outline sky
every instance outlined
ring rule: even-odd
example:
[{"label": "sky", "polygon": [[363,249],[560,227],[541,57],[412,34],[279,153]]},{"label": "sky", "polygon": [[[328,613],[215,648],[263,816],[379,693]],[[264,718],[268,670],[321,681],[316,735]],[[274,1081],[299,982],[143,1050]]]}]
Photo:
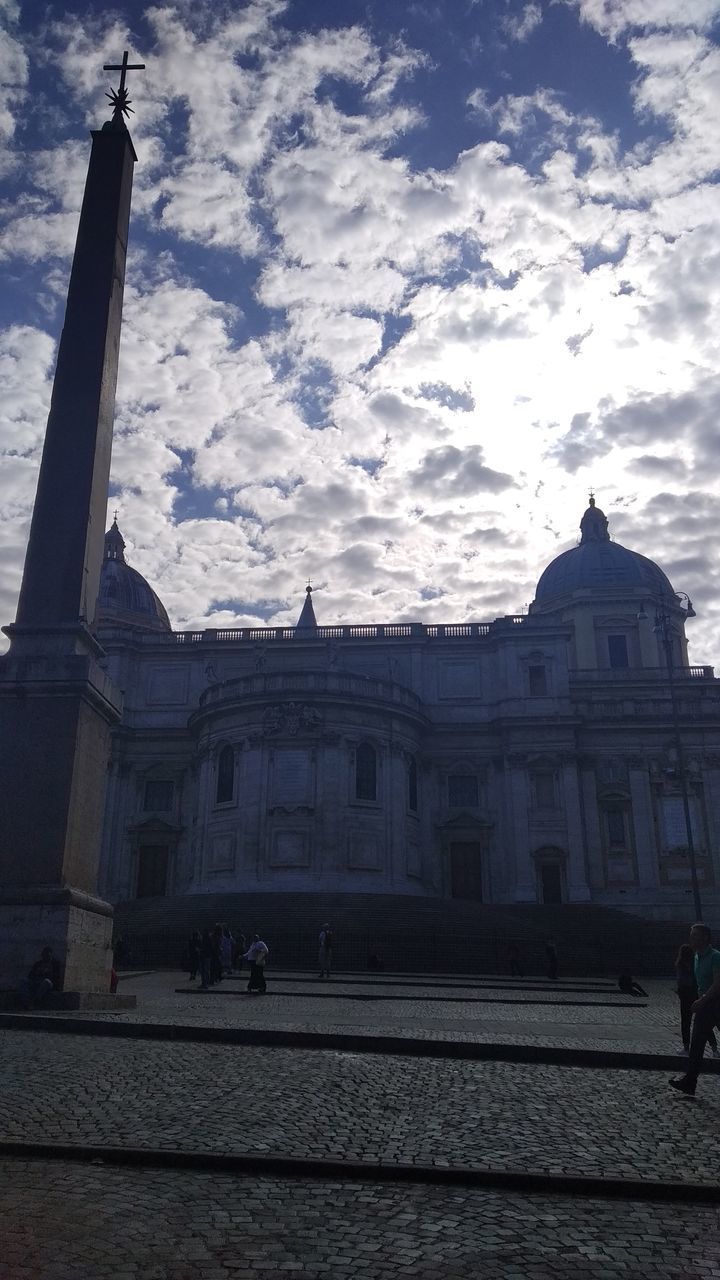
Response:
[{"label": "sky", "polygon": [[720,522],[719,378],[720,212],[718,177],[720,98],[720,0],[340,0],[203,0],[106,6],[0,0],[0,622],[14,618],[92,130],[111,115],[106,93],[119,79],[102,68],[128,51],[147,71],[129,73],[135,170],[108,522],[116,508],[128,560],[159,592],[175,629],[294,624],[310,579],[319,623],[488,620],[527,609],[544,565],[575,543],[591,486],[617,541],[655,559],[698,611],[689,629],[691,661],[720,664],[720,584],[715,543]]}]

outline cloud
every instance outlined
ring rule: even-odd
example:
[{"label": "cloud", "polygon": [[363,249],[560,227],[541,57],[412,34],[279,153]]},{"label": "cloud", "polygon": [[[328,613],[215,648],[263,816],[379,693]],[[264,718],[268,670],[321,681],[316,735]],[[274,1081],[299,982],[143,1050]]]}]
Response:
[{"label": "cloud", "polygon": [[520,42],[527,40],[540,24],[542,20],[542,10],[539,3],[532,2],[525,4],[520,14],[516,16],[509,15],[503,19],[502,25],[507,34],[514,40]]},{"label": "cloud", "polygon": [[419,467],[410,473],[409,479],[419,490],[458,496],[469,496],[480,491],[497,493],[516,486],[512,476],[492,469],[484,465],[482,447],[470,445],[463,450],[451,445],[430,450],[424,457]]}]

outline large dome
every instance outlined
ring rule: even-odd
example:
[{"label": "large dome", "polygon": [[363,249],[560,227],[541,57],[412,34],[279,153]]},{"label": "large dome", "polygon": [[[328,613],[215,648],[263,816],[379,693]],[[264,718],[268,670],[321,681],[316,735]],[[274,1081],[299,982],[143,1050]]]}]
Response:
[{"label": "large dome", "polygon": [[640,604],[643,594],[654,597],[661,595],[675,600],[674,591],[666,575],[653,561],[609,539],[607,518],[590,497],[590,504],[581,521],[581,541],[577,546],[559,555],[545,570],[538,581],[534,603],[535,607],[545,607],[579,590],[590,589],[602,589],[605,593],[624,588],[634,588]]},{"label": "large dome", "polygon": [[98,619],[100,623],[124,622],[135,626],[153,630],[171,631],[171,627],[167,613],[159,598],[142,575],[126,563],[124,556],[125,544],[115,519],[110,529],[105,536],[105,552],[101,574],[98,604]]}]

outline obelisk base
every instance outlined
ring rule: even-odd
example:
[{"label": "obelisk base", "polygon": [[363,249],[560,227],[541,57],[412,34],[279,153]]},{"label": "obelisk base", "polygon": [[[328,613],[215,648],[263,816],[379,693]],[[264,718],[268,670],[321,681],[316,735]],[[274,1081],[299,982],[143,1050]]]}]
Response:
[{"label": "obelisk base", "polygon": [[8,627],[13,642],[10,651],[0,662],[0,741],[8,746],[0,754],[0,987],[15,990],[47,945],[52,948],[57,971],[54,983],[57,990],[109,993],[112,958],[112,906],[96,896],[98,856],[104,809],[110,734],[120,719],[122,698],[93,655],[82,651],[86,638],[81,628],[36,633]]},{"label": "obelisk base", "polygon": [[0,893],[0,989],[17,989],[20,979],[26,976],[44,947],[51,947],[59,970],[55,987],[65,992],[109,993],[112,962],[112,905],[69,888],[39,886],[29,890]]}]

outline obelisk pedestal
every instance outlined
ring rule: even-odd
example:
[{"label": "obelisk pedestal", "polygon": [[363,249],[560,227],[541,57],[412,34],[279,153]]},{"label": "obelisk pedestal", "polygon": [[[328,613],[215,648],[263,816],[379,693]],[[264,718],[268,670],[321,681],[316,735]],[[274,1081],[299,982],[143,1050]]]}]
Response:
[{"label": "obelisk pedestal", "polygon": [[15,987],[45,945],[51,945],[61,968],[63,991],[108,992],[111,962],[112,908],[97,897],[97,880],[110,736],[121,715],[121,696],[99,665],[103,653],[92,633],[102,561],[132,182],[135,153],[120,112],[93,136],[92,146],[16,622],[4,630],[12,638],[10,651],[0,662],[0,986]]}]

